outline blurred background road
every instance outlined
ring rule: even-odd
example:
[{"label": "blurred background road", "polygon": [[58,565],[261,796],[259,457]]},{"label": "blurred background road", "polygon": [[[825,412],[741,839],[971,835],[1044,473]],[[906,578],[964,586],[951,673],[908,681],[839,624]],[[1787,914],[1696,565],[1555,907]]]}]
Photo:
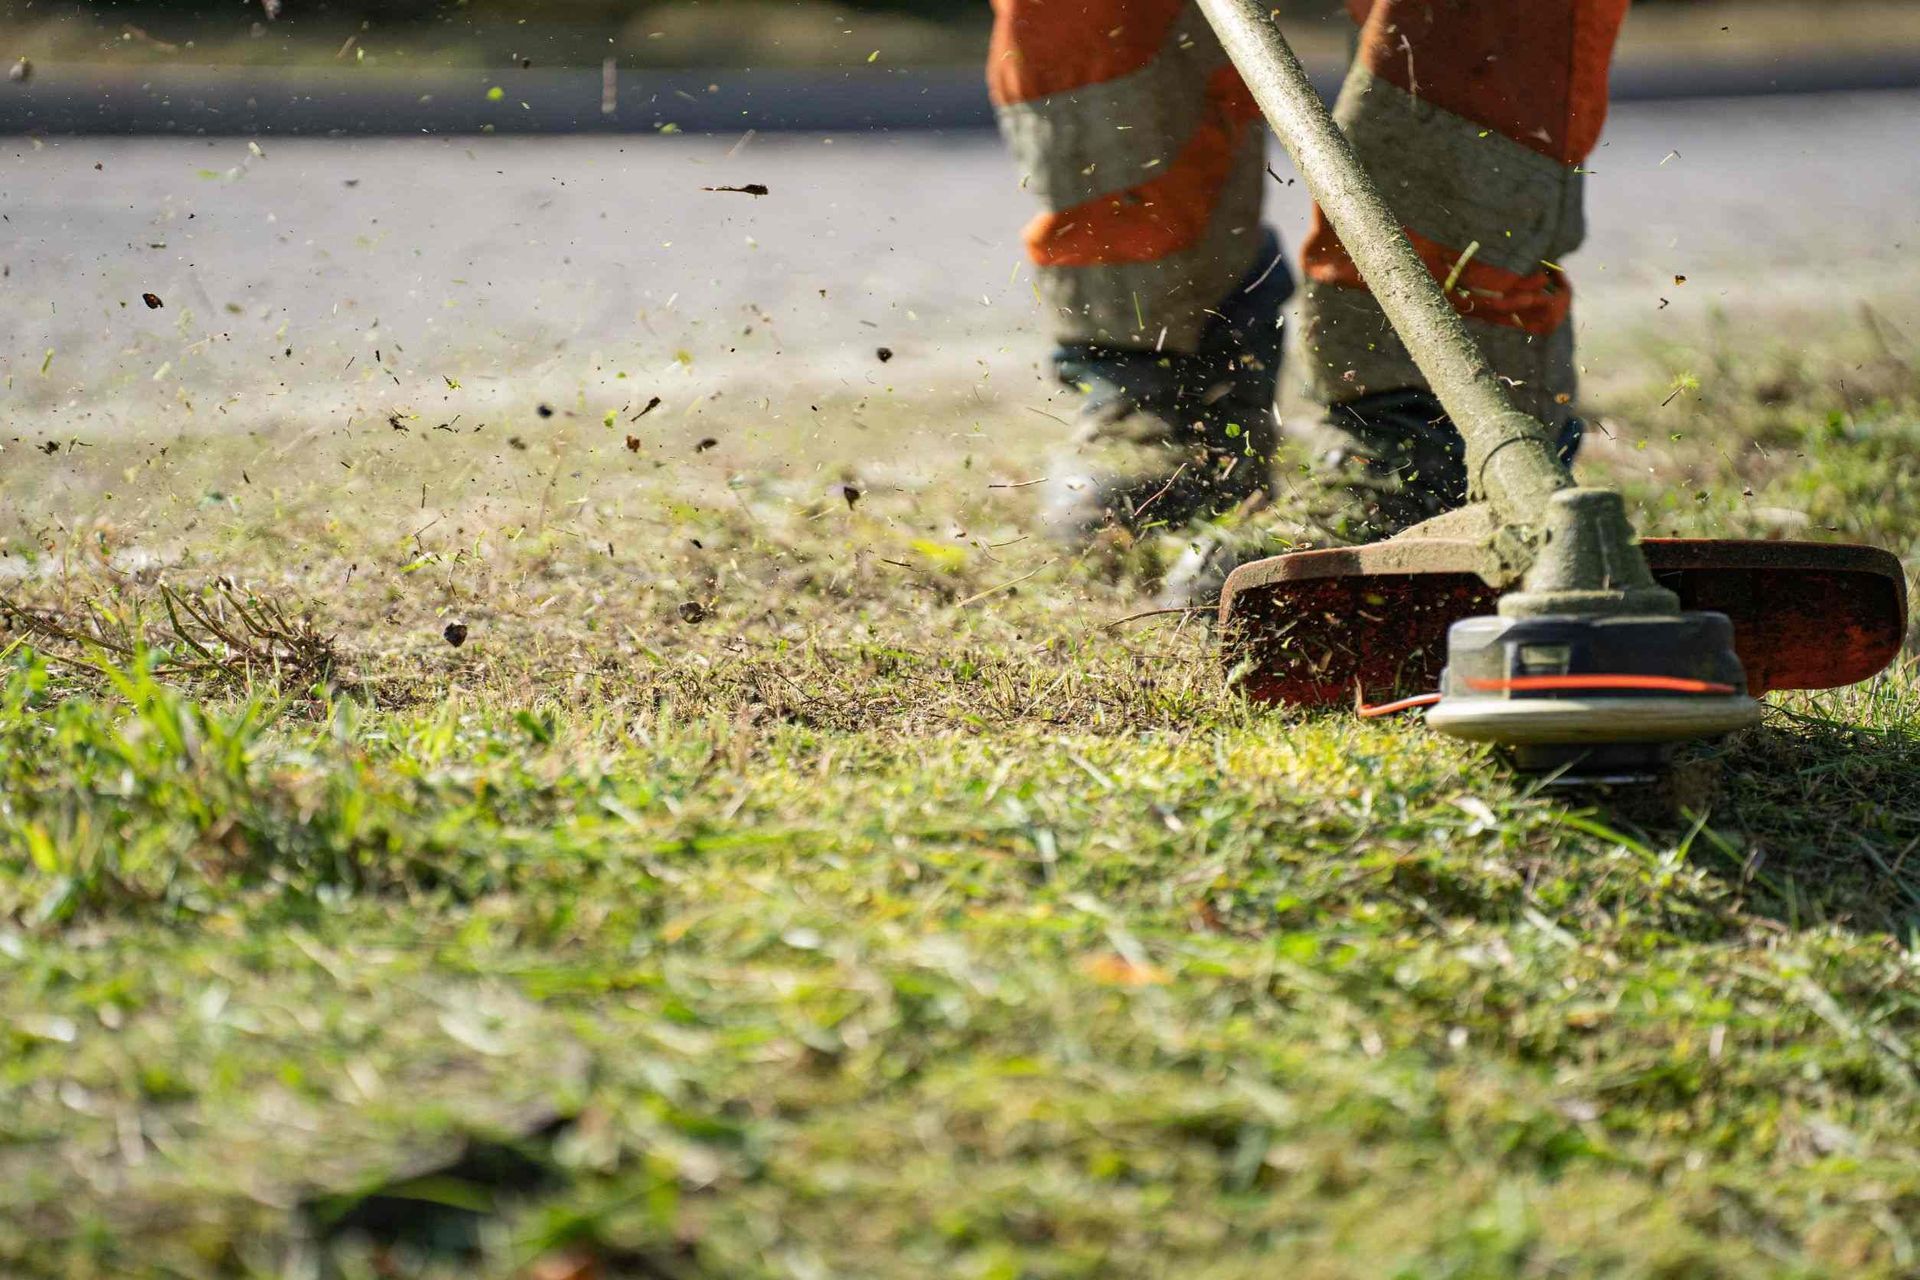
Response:
[{"label": "blurred background road", "polygon": [[[521,412],[540,402],[576,414],[662,399],[654,427],[690,414],[741,412],[761,423],[872,394],[1041,405],[1044,335],[1017,236],[1032,209],[990,130],[911,128],[795,131],[750,110],[729,128],[709,111],[708,132],[641,124],[619,134],[290,137],[274,133],[146,136],[31,128],[0,140],[0,369],[13,430],[35,439],[434,415]],[[1920,43],[1913,6],[1834,8],[1813,28],[1801,7],[1668,4],[1636,9],[1620,72],[1648,89],[1617,104],[1590,182],[1591,242],[1573,261],[1590,381],[1625,375],[1628,344],[1697,332],[1716,315],[1765,335],[1854,321],[1863,302],[1893,326],[1914,325],[1920,304],[1920,167],[1912,162],[1920,89],[1778,94],[1780,77],[1853,66],[1867,83]],[[901,84],[935,84],[978,57],[984,4],[955,8],[951,19],[763,5],[761,24],[656,7],[571,25],[530,28],[483,14],[439,47],[427,18],[383,24],[252,14],[240,25],[174,6],[120,6],[12,31],[32,66],[0,91],[0,112],[61,101],[74,84],[149,76],[360,74],[471,76],[512,87],[486,106],[513,112],[529,86],[589,73],[595,48],[618,48],[628,87],[699,81],[673,65],[777,55],[787,76],[843,86],[874,45]],[[1276,146],[1269,213],[1296,246],[1307,219],[1305,196]],[[1751,97],[1703,98],[1652,92],[1686,71],[1745,78]],[[1337,66],[1344,27],[1306,12],[1296,24],[1321,66]],[[155,8],[202,35],[167,37],[127,16]],[[764,184],[766,196],[706,189]]]},{"label": "blurred background road", "polygon": [[[723,388],[792,404],[837,392],[981,380],[1001,395],[1028,390],[1044,338],[1017,235],[1031,209],[993,136],[890,135],[294,140],[10,139],[2,151],[7,239],[0,246],[0,373],[37,434],[339,411],[359,416],[435,406],[564,400],[620,386],[683,406]],[[1756,326],[1835,320],[1872,299],[1902,324],[1920,290],[1920,167],[1910,162],[1920,94],[1904,92],[1618,106],[1590,180],[1592,238],[1573,263],[1586,333],[1687,331],[1716,309]],[[1271,185],[1270,214],[1297,245],[1308,208],[1299,183]],[[764,198],[703,188],[765,184]],[[1293,176],[1275,147],[1275,173]]]}]

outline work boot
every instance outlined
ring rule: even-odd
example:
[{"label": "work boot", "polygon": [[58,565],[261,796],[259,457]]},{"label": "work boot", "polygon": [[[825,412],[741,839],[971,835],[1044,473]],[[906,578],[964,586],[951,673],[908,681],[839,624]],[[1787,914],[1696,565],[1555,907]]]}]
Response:
[{"label": "work boot", "polygon": [[[1314,441],[1319,453],[1319,488],[1331,499],[1309,514],[1314,523],[1336,541],[1351,545],[1382,540],[1467,503],[1469,489],[1463,440],[1436,398],[1424,388],[1370,394],[1329,407]],[[1578,452],[1583,425],[1578,419],[1568,419],[1560,428],[1559,452],[1570,466]]]},{"label": "work boot", "polygon": [[[1469,488],[1463,440],[1434,396],[1422,388],[1366,395],[1329,407],[1319,429],[1308,439],[1320,461],[1314,483],[1306,487],[1296,526],[1283,530],[1262,519],[1220,522],[1194,532],[1164,580],[1160,602],[1172,608],[1216,603],[1227,576],[1241,564],[1288,550],[1302,535],[1322,544],[1353,545],[1382,540],[1467,503]],[[1559,452],[1570,466],[1579,450],[1583,423],[1571,418],[1560,427]]]},{"label": "work boot", "polygon": [[1278,237],[1269,232],[1258,270],[1212,312],[1196,352],[1173,354],[1069,344],[1055,353],[1056,370],[1063,382],[1084,392],[1076,438],[1054,474],[1047,520],[1056,535],[1072,544],[1086,541],[1105,528],[1116,526],[1136,535],[1151,528],[1174,528],[1258,505],[1267,491],[1276,440],[1273,408],[1281,359],[1283,307],[1293,291],[1293,279],[1281,258]]}]

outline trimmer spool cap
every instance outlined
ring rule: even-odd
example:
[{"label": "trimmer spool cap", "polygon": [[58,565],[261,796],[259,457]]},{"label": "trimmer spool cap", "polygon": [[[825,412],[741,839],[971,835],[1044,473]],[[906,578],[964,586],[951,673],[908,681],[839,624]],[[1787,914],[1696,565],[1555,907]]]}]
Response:
[{"label": "trimmer spool cap", "polygon": [[1762,706],[1748,694],[1745,674],[1734,650],[1734,626],[1723,613],[1696,612],[1664,616],[1594,616],[1474,617],[1453,624],[1448,637],[1448,664],[1442,678],[1442,700],[1427,713],[1430,726],[1451,736],[1508,746],[1518,767],[1529,772],[1555,772],[1568,781],[1621,781],[1658,775],[1669,766],[1676,743],[1718,736],[1759,723]]}]

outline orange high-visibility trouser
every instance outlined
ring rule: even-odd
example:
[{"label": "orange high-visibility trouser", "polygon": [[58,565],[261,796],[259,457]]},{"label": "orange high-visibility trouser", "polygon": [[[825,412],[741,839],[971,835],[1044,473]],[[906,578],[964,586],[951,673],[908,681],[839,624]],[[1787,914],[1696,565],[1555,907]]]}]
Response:
[{"label": "orange high-visibility trouser", "polygon": [[[1258,265],[1264,146],[1258,110],[1191,0],[994,0],[996,23],[987,78],[1004,131],[1043,212],[1026,228],[1026,243],[1063,342],[1190,351],[1212,309]],[[1580,165],[1594,147],[1606,115],[1608,64],[1629,0],[1346,0],[1362,26],[1357,57],[1336,106],[1337,117],[1437,279],[1453,279],[1452,300],[1525,408],[1551,420],[1564,419],[1574,389],[1568,286],[1558,262],[1583,236]],[[1318,212],[1305,251],[1304,352],[1315,389],[1330,402],[1424,384],[1333,231]]]}]

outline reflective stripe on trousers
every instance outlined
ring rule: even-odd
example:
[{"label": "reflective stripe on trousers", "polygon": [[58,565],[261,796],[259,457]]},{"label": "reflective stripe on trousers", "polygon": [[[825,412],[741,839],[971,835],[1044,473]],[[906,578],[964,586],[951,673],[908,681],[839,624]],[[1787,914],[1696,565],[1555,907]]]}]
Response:
[{"label": "reflective stripe on trousers", "polygon": [[[1060,340],[1189,350],[1211,308],[1256,264],[1262,155],[1256,110],[1190,0],[997,0],[989,84],[1026,184],[1044,207],[1026,232]],[[1559,263],[1582,239],[1580,171],[1604,124],[1611,51],[1629,0],[1348,0],[1362,26],[1358,55],[1335,112],[1437,279],[1452,281],[1451,298],[1525,408],[1553,422],[1565,418],[1574,389],[1569,320],[1571,293]],[[1311,381],[1328,401],[1423,384],[1336,237],[1319,213],[1305,249],[1305,345]]]},{"label": "reflective stripe on trousers", "polygon": [[1021,168],[1023,183],[1043,204],[1024,237],[1060,341],[1181,352],[1195,349],[1208,311],[1249,273],[1262,242],[1259,220],[1265,146],[1257,108],[1192,0],[995,0],[997,18],[988,78],[1002,128]]}]

